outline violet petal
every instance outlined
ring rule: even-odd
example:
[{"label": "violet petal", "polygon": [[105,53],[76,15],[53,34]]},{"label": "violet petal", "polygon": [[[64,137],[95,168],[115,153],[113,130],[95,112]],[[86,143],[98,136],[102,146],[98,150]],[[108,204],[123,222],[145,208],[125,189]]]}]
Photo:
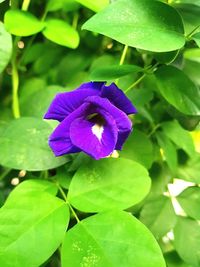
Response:
[{"label": "violet petal", "polygon": [[56,128],[50,136],[49,139],[49,144],[52,150],[56,156],[60,156],[67,153],[75,153],[81,151],[81,150],[72,144],[70,137],[70,126],[73,121],[79,117],[85,116],[85,114],[88,108],[89,108],[89,104],[83,104],[76,110],[63,120]]},{"label": "violet petal", "polygon": [[77,89],[73,91],[64,93],[60,93],[56,95],[56,96],[53,100],[47,112],[44,117],[46,119],[52,119],[60,121],[64,120],[66,117],[80,106],[88,96],[99,95],[100,93],[100,89],[103,84],[104,83],[95,83],[89,82],[91,83],[86,83],[82,85]]},{"label": "violet petal", "polygon": [[[93,122],[89,121],[86,119],[84,120],[81,118],[76,119],[70,126],[70,136],[73,144],[97,160],[105,157],[111,154],[115,147],[117,139],[118,134],[118,130],[114,119],[108,113],[104,112],[104,116],[105,122],[101,129]],[[95,133],[95,127],[97,127],[96,134]]]},{"label": "violet petal", "polygon": [[110,101],[104,98],[97,96],[91,96],[85,99],[85,103],[90,103],[95,106],[96,106],[97,110],[97,112],[101,114],[101,110],[111,114],[115,121],[119,131],[127,131],[132,129],[132,125],[131,121],[125,113],[110,103]]},{"label": "violet petal", "polygon": [[111,85],[107,86],[104,85],[102,88],[101,95],[103,97],[109,99],[111,103],[112,103],[121,110],[127,114],[134,114],[138,112],[131,102],[127,97],[122,90],[117,87],[113,82]]}]

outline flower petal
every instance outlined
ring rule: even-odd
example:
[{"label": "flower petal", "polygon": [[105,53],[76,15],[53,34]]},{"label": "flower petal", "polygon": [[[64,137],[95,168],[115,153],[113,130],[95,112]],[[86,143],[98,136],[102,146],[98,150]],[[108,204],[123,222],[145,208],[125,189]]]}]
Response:
[{"label": "flower petal", "polygon": [[70,137],[70,126],[72,122],[76,119],[80,117],[84,117],[89,107],[89,104],[83,104],[76,110],[72,113],[59,124],[50,136],[49,139],[49,144],[51,148],[56,156],[60,156],[64,154],[80,152],[81,150],[72,144]]},{"label": "flower petal", "polygon": [[102,88],[101,94],[101,98],[102,97],[109,99],[111,103],[115,105],[118,108],[127,114],[134,114],[138,112],[131,102],[127,97],[122,90],[117,87],[113,82],[111,85],[107,86],[104,85]]},{"label": "flower petal", "polygon": [[129,131],[124,131],[118,132],[118,138],[115,148],[117,150],[122,150],[122,147],[126,140],[130,134],[132,130],[127,130]]},{"label": "flower petal", "polygon": [[85,102],[87,102],[91,103],[96,106],[96,112],[102,115],[102,117],[105,111],[110,114],[111,114],[115,121],[118,128],[118,137],[115,149],[117,150],[121,150],[124,143],[128,137],[132,130],[132,123],[131,121],[125,113],[116,107],[108,100],[104,98],[97,96],[91,96],[86,99]]},{"label": "flower petal", "polygon": [[[100,126],[104,128],[98,130],[98,125],[95,125],[95,123],[87,120],[86,119],[84,120],[81,118],[76,119],[71,125],[70,128],[70,136],[72,141],[74,145],[78,147],[86,153],[98,160],[98,159],[103,158],[111,154],[113,151],[115,147],[117,139],[118,131],[115,121],[112,117],[112,116],[105,112],[103,116],[105,120],[105,124],[102,126]],[[97,130],[95,130],[95,127],[97,127]]]},{"label": "flower petal", "polygon": [[125,113],[116,107],[108,100],[104,98],[97,96],[91,96],[85,99],[85,103],[90,103],[94,106],[96,106],[97,113],[105,112],[109,114],[111,114],[115,121],[119,131],[129,131],[132,129],[132,125],[131,121]]},{"label": "flower petal", "polygon": [[85,89],[98,90],[100,92],[102,88],[105,84],[105,82],[86,82],[88,83],[84,83],[78,88],[77,89],[77,90],[81,89]]},{"label": "flower petal", "polygon": [[91,83],[86,83],[82,84],[79,88],[75,90],[70,92],[62,93],[57,94],[55,98],[53,100],[47,112],[44,117],[46,119],[52,119],[60,121],[64,120],[66,117],[80,106],[88,96],[99,95],[100,93],[100,88],[102,87],[104,83],[95,83],[89,82]]}]

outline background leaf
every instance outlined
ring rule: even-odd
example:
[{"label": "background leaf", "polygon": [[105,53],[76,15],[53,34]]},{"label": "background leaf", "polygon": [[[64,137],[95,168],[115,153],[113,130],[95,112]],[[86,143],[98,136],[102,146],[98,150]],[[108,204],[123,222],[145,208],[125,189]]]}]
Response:
[{"label": "background leaf", "polygon": [[177,161],[177,155],[176,148],[172,142],[161,132],[158,132],[156,135],[158,142],[159,145],[163,151],[164,155],[169,166],[172,171],[175,171],[177,167],[178,162]]},{"label": "background leaf", "polygon": [[190,187],[186,189],[185,189],[177,198],[182,207],[187,214],[189,216],[197,220],[200,220],[200,208],[199,210],[200,202],[200,187]]},{"label": "background leaf", "polygon": [[[49,106],[56,94],[67,91],[67,89],[60,86],[48,86],[44,85],[42,88],[38,87],[33,88],[35,89],[31,93],[30,87],[30,85],[28,90],[23,90],[21,94],[20,103],[21,108],[21,112],[23,116],[30,116],[40,118],[42,118],[46,112]],[[27,89],[27,85],[26,84],[26,89]]]},{"label": "background leaf", "polygon": [[60,45],[75,49],[79,44],[79,36],[77,31],[71,26],[65,22],[61,20],[55,19],[48,19],[46,22],[46,26],[44,30],[42,32],[45,37],[53,42],[54,42]]},{"label": "background leaf", "polygon": [[199,48],[200,46],[200,32],[197,33],[192,36],[192,38],[196,43],[198,46]]},{"label": "background leaf", "polygon": [[136,161],[141,164],[145,166],[146,168],[150,168],[151,165],[153,160],[153,148],[151,142],[144,133],[136,129],[135,128],[133,132],[128,138],[128,139],[124,145],[123,149],[120,153],[120,156],[124,158],[130,159]]},{"label": "background leaf", "polygon": [[96,1],[90,0],[77,0],[75,1],[90,9],[94,11],[94,12],[98,12],[104,8],[109,4],[109,0],[100,0]]},{"label": "background leaf", "polygon": [[164,132],[164,134],[180,148],[186,151],[188,155],[189,155],[192,157],[194,156],[195,152],[194,144],[192,138],[190,134],[185,130],[175,121],[170,121],[162,123],[162,126],[161,126]]},{"label": "background leaf", "polygon": [[200,101],[199,103],[200,90],[182,71],[172,66],[165,66],[158,68],[158,69],[155,74],[157,80],[157,84],[160,92],[163,97],[172,105],[181,112],[185,114],[192,115],[200,115]]},{"label": "background leaf", "polygon": [[8,10],[5,14],[4,21],[7,31],[14,35],[19,36],[29,36],[39,32],[45,27],[45,24],[37,19],[35,16],[30,13],[26,11],[16,10]]},{"label": "background leaf", "polygon": [[[194,265],[194,267],[198,267],[199,265],[199,257],[200,237],[200,226],[198,222],[191,219],[187,218],[180,217],[176,226],[174,230],[175,239],[174,242],[175,247],[178,253],[183,260],[188,263]],[[187,246],[183,243],[187,240]]]},{"label": "background leaf", "polygon": [[174,251],[167,253],[165,256],[166,262],[168,267],[193,267],[193,266],[182,261],[175,251]]},{"label": "background leaf", "polygon": [[[159,197],[152,199],[147,203],[143,206],[140,216],[140,220],[149,228],[157,239],[159,239],[162,237],[174,227],[176,222],[176,215],[173,208],[170,198],[161,195]],[[167,222],[166,220],[167,217]]]},{"label": "background leaf", "polygon": [[0,59],[1,57],[0,64],[0,73],[2,72],[8,63],[11,57],[12,51],[12,39],[10,34],[6,31],[3,23],[1,21],[0,23]]},{"label": "background leaf", "polygon": [[[62,267],[72,266],[70,267],[85,266],[89,266],[104,267],[102,266],[128,267],[132,266],[137,267],[166,267],[160,250],[153,237],[147,229],[135,218],[129,214],[121,211],[113,211],[111,212],[105,213],[92,216],[84,220],[68,231],[65,238],[62,248],[61,256],[62,258]],[[123,258],[121,255],[121,251],[123,251]]]},{"label": "background leaf", "polygon": [[96,81],[104,81],[113,80],[120,77],[128,75],[128,74],[142,72],[143,69],[140,67],[133,65],[111,65],[113,66],[108,66],[96,68],[91,72],[90,76],[91,80]]},{"label": "background leaf", "polygon": [[181,165],[178,170],[177,175],[180,178],[188,181],[193,182],[197,184],[200,184],[200,158],[199,154],[195,153],[197,154],[194,153],[193,157],[187,161],[185,165]]}]

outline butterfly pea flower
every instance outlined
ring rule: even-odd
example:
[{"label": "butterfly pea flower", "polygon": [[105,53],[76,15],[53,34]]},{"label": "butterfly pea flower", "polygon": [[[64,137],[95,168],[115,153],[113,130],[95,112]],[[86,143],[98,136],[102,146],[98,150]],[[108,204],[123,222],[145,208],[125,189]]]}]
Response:
[{"label": "butterfly pea flower", "polygon": [[104,82],[90,82],[83,84],[74,91],[61,93],[57,94],[53,100],[47,112],[44,117],[46,119],[58,120],[60,123],[49,137],[49,145],[56,156],[60,156],[65,154],[74,153],[82,151],[97,160],[109,156],[115,150],[121,150],[124,143],[128,137],[132,130],[132,122],[127,115],[137,113],[136,109],[131,102],[121,90],[113,83],[107,87]]}]

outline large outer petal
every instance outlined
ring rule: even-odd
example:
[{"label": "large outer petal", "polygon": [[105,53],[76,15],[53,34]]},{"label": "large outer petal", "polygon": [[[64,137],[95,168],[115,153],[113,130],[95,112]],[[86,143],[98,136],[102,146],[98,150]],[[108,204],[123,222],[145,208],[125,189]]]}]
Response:
[{"label": "large outer petal", "polygon": [[86,119],[79,118],[77,119],[73,122],[72,123],[70,127],[70,136],[73,144],[78,147],[82,149],[83,151],[91,156],[97,160],[104,157],[108,156],[112,153],[115,148],[116,143],[117,141],[118,133],[118,129],[114,120],[113,117],[104,111],[100,113],[104,116],[105,124],[101,127],[103,127],[103,132],[101,138],[97,138],[97,136],[93,133],[92,128],[95,124],[94,122],[89,121]]},{"label": "large outer petal", "polygon": [[88,82],[90,83],[85,83],[75,90],[70,92],[62,93],[57,94],[55,98],[53,100],[47,112],[44,117],[46,119],[52,119],[60,121],[64,120],[66,117],[80,106],[88,96],[99,95],[100,93],[101,88],[104,84],[105,83],[100,83]]},{"label": "large outer petal", "polygon": [[105,84],[105,82],[85,82],[87,83],[83,83],[78,89],[77,87],[77,90],[82,89],[86,89],[90,88],[96,90],[100,91],[99,92],[99,94]]},{"label": "large outer petal", "polygon": [[104,85],[102,88],[101,93],[101,97],[107,98],[112,103],[118,108],[127,114],[133,114],[138,112],[131,102],[127,97],[122,90],[117,87],[113,82],[111,85],[107,86]]},{"label": "large outer petal", "polygon": [[86,113],[90,105],[90,104],[87,103],[82,105],[76,110],[63,120],[56,128],[50,136],[49,139],[49,144],[52,150],[56,156],[60,156],[69,153],[73,153],[80,152],[81,150],[72,144],[70,137],[70,126],[73,121],[79,117],[84,118],[85,115],[86,117]]}]

